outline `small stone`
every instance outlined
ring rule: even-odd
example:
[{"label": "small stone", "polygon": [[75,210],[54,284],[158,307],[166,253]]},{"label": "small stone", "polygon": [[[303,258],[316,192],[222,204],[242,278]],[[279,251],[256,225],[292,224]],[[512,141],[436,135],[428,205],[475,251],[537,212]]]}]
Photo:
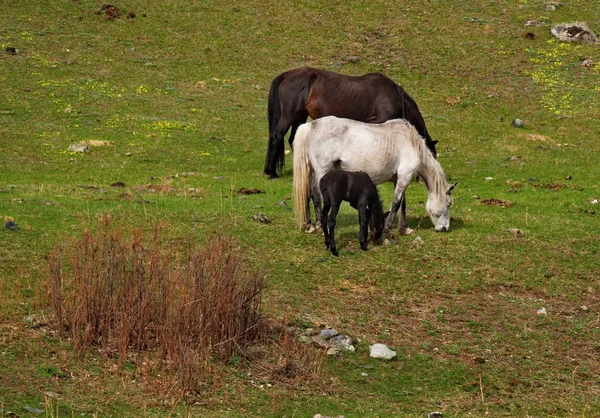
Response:
[{"label": "small stone", "polygon": [[522,235],[522,231],[516,228],[509,228],[508,231],[512,233],[512,234],[516,236],[518,235]]},{"label": "small stone", "polygon": [[585,305],[584,305],[580,307],[582,308],[581,309],[585,312],[589,311],[589,307]]},{"label": "small stone", "polygon": [[547,315],[547,311],[546,311],[545,307],[543,307],[537,311],[537,314],[540,315],[544,316]]},{"label": "small stone", "polygon": [[593,67],[594,63],[591,59],[586,59],[582,61],[582,66],[587,67]]},{"label": "small stone", "polygon": [[270,224],[271,222],[271,220],[263,213],[257,213],[253,215],[252,214],[252,219],[256,221],[260,222],[264,224]]},{"label": "small stone", "polygon": [[75,153],[86,154],[90,152],[90,146],[86,144],[82,143],[74,143],[69,146],[67,150],[69,152]]},{"label": "small stone", "polygon": [[340,353],[337,347],[331,347],[327,350],[326,354],[330,356],[335,356]]},{"label": "small stone", "polygon": [[355,347],[353,346],[353,342],[352,338],[347,335],[340,335],[331,339],[331,341],[339,351],[354,352],[355,352]]},{"label": "small stone", "polygon": [[476,200],[479,200],[480,198],[480,196],[478,195],[472,195],[472,198]]},{"label": "small stone", "polygon": [[10,220],[5,223],[5,228],[9,230],[18,230],[19,228],[18,223],[15,221]]},{"label": "small stone", "polygon": [[423,239],[419,236],[418,236],[412,241],[412,245],[415,246],[420,246],[424,244],[424,243]]},{"label": "small stone", "polygon": [[334,329],[325,329],[320,332],[319,337],[323,338],[324,339],[329,339],[338,335],[338,331]]},{"label": "small stone", "polygon": [[19,52],[18,51],[16,48],[12,47],[6,47],[5,50],[6,53],[10,55],[15,55]]},{"label": "small stone", "polygon": [[327,348],[329,347],[329,343],[319,336],[313,336],[311,339],[312,342],[316,345],[323,348]]},{"label": "small stone", "polygon": [[438,411],[436,411],[428,414],[428,418],[443,418],[443,416],[442,412]]},{"label": "small stone", "polygon": [[591,204],[593,205],[598,204],[598,199],[594,198],[593,197],[590,201],[590,205]]},{"label": "small stone", "polygon": [[360,61],[359,57],[355,56],[349,56],[348,58],[347,56],[347,61],[351,63],[356,64]]},{"label": "small stone", "polygon": [[494,178],[492,177],[486,177],[485,180],[488,181],[494,180]]},{"label": "small stone", "polygon": [[539,26],[543,25],[544,23],[543,21],[536,19],[530,19],[526,21],[524,25],[532,27]]},{"label": "small stone", "polygon": [[375,358],[379,358],[387,360],[393,359],[397,354],[396,352],[390,349],[384,344],[378,343],[370,346],[370,357]]},{"label": "small stone", "polygon": [[524,122],[521,119],[517,118],[512,121],[512,125],[515,127],[520,128],[524,126]]},{"label": "small stone", "polygon": [[23,409],[35,415],[40,415],[45,413],[45,410],[28,406],[25,406]]}]

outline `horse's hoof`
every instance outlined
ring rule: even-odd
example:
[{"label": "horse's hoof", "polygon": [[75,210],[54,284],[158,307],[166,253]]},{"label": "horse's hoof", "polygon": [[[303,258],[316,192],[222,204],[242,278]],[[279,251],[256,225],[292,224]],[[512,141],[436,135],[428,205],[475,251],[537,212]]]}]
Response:
[{"label": "horse's hoof", "polygon": [[364,251],[367,251],[368,249],[367,245],[361,245],[361,249]]},{"label": "horse's hoof", "polygon": [[305,231],[307,233],[312,233],[316,230],[314,226],[312,225],[308,225],[310,226],[306,226]]},{"label": "horse's hoof", "polygon": [[272,173],[269,177],[269,180],[274,180],[279,178],[279,177],[275,172],[273,175]]},{"label": "horse's hoof", "polygon": [[331,248],[331,252],[334,256],[338,257],[339,255],[339,251],[338,253],[337,249],[333,248],[332,250]]},{"label": "horse's hoof", "polygon": [[404,227],[400,228],[400,234],[403,235],[411,235],[415,233],[415,230],[407,226],[408,227]]}]

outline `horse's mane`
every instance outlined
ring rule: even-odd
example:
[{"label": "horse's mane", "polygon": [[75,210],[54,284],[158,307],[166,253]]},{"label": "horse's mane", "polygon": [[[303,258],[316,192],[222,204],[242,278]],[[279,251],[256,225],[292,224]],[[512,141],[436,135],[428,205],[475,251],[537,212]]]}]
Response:
[{"label": "horse's mane", "polygon": [[429,148],[426,144],[426,140],[419,134],[414,126],[406,120],[402,120],[408,132],[407,138],[418,151],[420,162],[420,166],[416,173],[423,179],[429,189],[439,194],[446,192],[447,182],[445,172]]}]

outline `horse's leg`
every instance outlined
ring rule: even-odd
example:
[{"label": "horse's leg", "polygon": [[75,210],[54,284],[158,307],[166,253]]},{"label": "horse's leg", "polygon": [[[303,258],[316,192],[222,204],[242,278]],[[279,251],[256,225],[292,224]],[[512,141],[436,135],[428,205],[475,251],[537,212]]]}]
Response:
[{"label": "horse's leg", "polygon": [[270,134],[268,150],[264,173],[269,176],[269,179],[275,179],[279,177],[277,173],[277,165],[282,165],[284,153],[284,142],[283,142],[285,134],[290,126],[289,122],[282,118]]},{"label": "horse's leg", "polygon": [[293,144],[295,137],[296,133],[298,129],[301,124],[306,122],[306,118],[304,121],[305,122],[295,123],[292,126],[292,127],[290,135],[288,140],[289,142],[290,147],[293,151]]},{"label": "horse's leg", "polygon": [[384,230],[384,235],[389,237],[393,228],[395,217],[404,199],[404,193],[410,181],[410,177],[408,180],[404,180],[399,177],[396,183],[393,199],[392,200],[390,212],[386,220]]},{"label": "horse's leg", "polygon": [[334,202],[331,208],[328,218],[330,241],[329,249],[334,256],[338,256],[339,255],[338,251],[336,247],[335,234],[336,219],[339,209],[341,202]]},{"label": "horse's leg", "polygon": [[322,176],[317,177],[315,173],[314,182],[313,180],[311,187],[311,192],[313,203],[315,213],[315,217],[316,221],[315,227],[317,230],[321,229],[321,206],[322,198],[321,193],[319,187],[319,183]]},{"label": "horse's leg", "polygon": [[398,224],[401,236],[402,235],[408,235],[413,234],[414,230],[408,226],[406,219],[406,197],[404,192],[401,198],[401,203],[399,215]]},{"label": "horse's leg", "polygon": [[358,210],[359,214],[359,242],[362,250],[365,251],[367,250],[368,231],[369,221],[369,216],[366,204],[359,204]]},{"label": "horse's leg", "polygon": [[329,200],[326,196],[323,196],[323,209],[321,213],[321,224],[323,229],[325,240],[325,245],[329,250],[330,246],[330,234],[328,228],[328,215],[331,208],[331,204]]}]

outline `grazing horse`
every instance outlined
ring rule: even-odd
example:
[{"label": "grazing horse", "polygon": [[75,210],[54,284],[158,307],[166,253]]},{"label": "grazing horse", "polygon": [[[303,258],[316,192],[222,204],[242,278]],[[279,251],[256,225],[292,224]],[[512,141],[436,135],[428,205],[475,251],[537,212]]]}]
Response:
[{"label": "grazing horse", "polygon": [[338,256],[335,239],[336,218],[342,201],[348,201],[352,207],[358,210],[359,216],[359,242],[362,250],[366,251],[368,232],[370,225],[371,238],[377,245],[381,245],[384,222],[384,215],[376,186],[367,174],[362,172],[353,172],[334,170],[325,174],[320,181],[319,186],[323,201],[323,209],[321,215],[321,222],[325,237],[325,244],[334,256]]},{"label": "grazing horse", "polygon": [[302,125],[298,130],[294,150],[293,162],[294,168],[293,186],[295,215],[300,225],[310,228],[309,196],[312,196],[317,220],[321,218],[321,195],[318,185],[321,179],[327,172],[337,169],[348,171],[361,171],[367,173],[375,185],[387,182],[395,182],[395,189],[390,211],[385,223],[384,233],[388,235],[391,231],[396,213],[404,196],[405,190],[414,176],[418,175],[429,191],[426,208],[436,231],[449,231],[449,208],[452,203],[452,196],[451,192],[456,185],[448,184],[442,167],[425,144],[413,125],[402,119],[391,120],[382,124],[370,124],[329,116]]},{"label": "grazing horse", "polygon": [[344,75],[324,70],[305,67],[285,72],[277,76],[271,84],[268,101],[269,138],[264,173],[271,178],[278,178],[277,168],[282,169],[284,164],[284,136],[291,127],[289,142],[291,147],[299,126],[307,121],[309,115],[313,120],[329,115],[371,123],[382,123],[390,119],[403,118],[413,124],[421,136],[425,139],[430,150],[436,155],[435,145],[438,141],[432,141],[422,116],[414,100],[395,82],[381,73],[372,73],[357,77]]}]

